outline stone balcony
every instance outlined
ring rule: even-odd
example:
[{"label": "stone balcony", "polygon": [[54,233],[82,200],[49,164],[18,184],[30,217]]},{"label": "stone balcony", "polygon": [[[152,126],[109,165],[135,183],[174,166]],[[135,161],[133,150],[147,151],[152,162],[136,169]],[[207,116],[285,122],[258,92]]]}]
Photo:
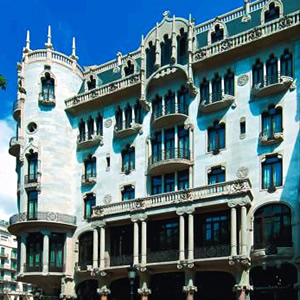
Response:
[{"label": "stone balcony", "polygon": [[216,112],[229,107],[232,105],[235,99],[235,96],[227,94],[223,91],[220,93],[213,93],[209,94],[208,99],[201,99],[200,105],[199,108],[200,112],[205,113],[211,113]]},{"label": "stone balcony", "polygon": [[251,252],[250,254],[253,261],[265,260],[266,256],[270,259],[274,258],[275,259],[287,259],[293,257],[295,252],[292,244],[290,243],[286,243],[286,245],[279,245],[267,243],[264,243],[260,244],[256,244],[252,247]]},{"label": "stone balcony", "polygon": [[136,123],[134,121],[130,122],[124,121],[123,122],[115,125],[114,128],[114,137],[118,139],[125,138],[129,137],[138,133],[142,131],[142,124]]},{"label": "stone balcony", "polygon": [[280,143],[284,140],[283,133],[283,132],[274,133],[270,134],[265,132],[261,132],[259,136],[259,144],[263,146],[271,145],[275,144]]},{"label": "stone balcony", "polygon": [[16,100],[13,104],[12,114],[15,121],[17,121],[19,119],[21,112],[21,100]]},{"label": "stone balcony", "polygon": [[288,76],[280,75],[280,73],[276,74],[272,74],[271,76],[265,76],[263,80],[260,82],[253,85],[251,92],[252,97],[260,98],[275,95],[273,94],[281,93],[286,91],[292,86],[293,82],[293,78]]},{"label": "stone balcony", "polygon": [[83,174],[81,178],[81,182],[83,186],[90,186],[96,184],[97,180],[97,175],[95,174]]},{"label": "stone balcony", "polygon": [[40,105],[44,106],[48,106],[52,107],[55,106],[56,103],[55,96],[54,94],[47,93],[49,94],[41,93],[39,95],[38,101]]},{"label": "stone balcony", "polygon": [[20,155],[20,151],[22,146],[23,146],[23,137],[13,137],[10,139],[9,146],[9,150],[8,150],[10,155],[17,157]]},{"label": "stone balcony", "polygon": [[102,136],[95,133],[91,134],[87,132],[88,133],[80,134],[78,135],[77,140],[77,146],[78,150],[84,149],[92,147],[96,147],[101,144],[103,143],[103,138]]},{"label": "stone balcony", "polygon": [[175,105],[175,103],[171,105],[164,105],[161,109],[153,110],[151,120],[153,129],[154,128],[159,128],[171,125],[172,124],[183,123],[188,117],[188,105],[181,105],[177,103]]},{"label": "stone balcony", "polygon": [[148,171],[149,175],[154,176],[163,173],[169,173],[186,169],[192,164],[191,152],[187,149],[175,148],[163,150],[161,152],[153,154],[150,156],[148,164]]}]

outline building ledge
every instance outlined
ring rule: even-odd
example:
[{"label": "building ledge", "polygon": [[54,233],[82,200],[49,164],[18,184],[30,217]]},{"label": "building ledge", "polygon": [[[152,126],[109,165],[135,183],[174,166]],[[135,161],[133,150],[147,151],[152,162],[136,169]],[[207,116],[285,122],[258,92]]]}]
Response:
[{"label": "building ledge", "polygon": [[10,139],[9,146],[9,150],[8,150],[10,155],[17,157],[20,155],[21,148],[23,145],[23,137],[13,137]]},{"label": "building ledge", "polygon": [[251,252],[251,259],[254,260],[258,260],[266,258],[266,257],[271,259],[272,258],[278,259],[279,258],[290,258],[294,256],[294,250],[292,246],[288,247],[284,247],[271,245],[269,246],[263,246],[259,249],[252,249]]},{"label": "building ledge", "polygon": [[229,95],[222,93],[222,95],[216,99],[215,100],[213,95],[210,95],[209,100],[206,101],[206,100],[200,102],[199,110],[203,113],[211,113],[216,112],[229,107],[232,105],[235,99],[235,96]]},{"label": "building ledge", "polygon": [[121,127],[116,124],[114,128],[114,137],[118,139],[130,137],[131,136],[142,132],[142,124],[132,122],[127,126],[124,122]]},{"label": "building ledge", "polygon": [[280,143],[284,140],[282,132],[278,133],[274,133],[272,136],[268,136],[267,134],[260,133],[259,137],[259,141],[260,145],[271,145],[275,144]]},{"label": "building ledge", "polygon": [[100,135],[95,134],[89,135],[91,134],[87,133],[84,135],[78,135],[77,142],[77,146],[78,150],[84,149],[92,147],[96,147],[103,144],[103,137]]},{"label": "building ledge", "polygon": [[39,94],[39,98],[38,100],[40,105],[45,106],[55,106],[56,102],[55,97],[55,95],[45,95],[42,93]]}]

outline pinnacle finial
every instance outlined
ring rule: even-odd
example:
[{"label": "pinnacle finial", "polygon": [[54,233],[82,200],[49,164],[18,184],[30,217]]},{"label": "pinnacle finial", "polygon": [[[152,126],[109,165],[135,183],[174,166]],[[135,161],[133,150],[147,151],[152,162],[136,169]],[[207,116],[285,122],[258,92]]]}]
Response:
[{"label": "pinnacle finial", "polygon": [[31,31],[27,30],[26,41],[26,46],[23,50],[24,53],[30,52],[30,32]]},{"label": "pinnacle finial", "polygon": [[73,37],[72,42],[72,53],[70,57],[75,60],[78,60],[78,56],[76,56],[76,48],[75,37]]},{"label": "pinnacle finial", "polygon": [[49,49],[53,49],[53,46],[51,42],[51,27],[49,24],[48,29],[47,43],[45,43],[46,48]]},{"label": "pinnacle finial", "polygon": [[165,18],[169,17],[170,13],[170,12],[171,11],[167,10],[163,12],[163,17]]}]

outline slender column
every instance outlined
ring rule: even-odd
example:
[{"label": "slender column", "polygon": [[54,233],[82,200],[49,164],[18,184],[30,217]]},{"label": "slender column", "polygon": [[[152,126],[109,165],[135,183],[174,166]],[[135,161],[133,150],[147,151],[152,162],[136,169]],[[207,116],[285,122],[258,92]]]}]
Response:
[{"label": "slender column", "polygon": [[98,268],[98,229],[96,226],[93,230],[93,268]]},{"label": "slender column", "polygon": [[147,224],[146,220],[144,220],[141,222],[142,230],[142,234],[141,232],[142,237],[141,250],[141,264],[144,265],[147,263]]},{"label": "slender column", "polygon": [[241,249],[242,255],[247,255],[247,210],[246,206],[242,206],[241,209]]},{"label": "slender column", "polygon": [[175,158],[180,158],[181,156],[181,155],[179,147],[178,138],[178,127],[176,124],[174,134],[174,144],[176,149],[177,147],[177,154],[175,149]]},{"label": "slender column", "polygon": [[103,226],[101,227],[100,228],[100,269],[104,269],[105,267],[105,227]]},{"label": "slender column", "polygon": [[195,272],[194,272],[190,270],[186,270],[185,273],[185,286],[183,286],[183,291],[186,295],[186,300],[193,300],[194,298],[194,293],[197,292],[197,288],[194,284],[195,276]]},{"label": "slender column", "polygon": [[231,210],[231,256],[237,256],[237,224],[236,207],[232,207]]},{"label": "slender column", "polygon": [[174,188],[175,186],[174,190],[177,191],[178,189],[178,174],[177,170],[174,174]]},{"label": "slender column", "polygon": [[211,103],[212,101],[212,85],[210,80],[209,83],[209,101],[207,102]]},{"label": "slender column", "polygon": [[164,117],[165,113],[165,95],[164,95],[161,97],[162,101],[161,99],[162,105],[162,112],[161,112]]},{"label": "slender column", "polygon": [[20,272],[21,274],[24,273],[24,266],[26,262],[26,251],[27,253],[26,248],[27,236],[26,234],[22,234],[21,237],[21,248],[20,255],[21,253],[20,262]]},{"label": "slender column", "polygon": [[278,82],[280,82],[281,70],[281,66],[280,59],[281,58],[277,59],[277,66],[278,74],[276,74]]},{"label": "slender column", "polygon": [[138,265],[139,263],[139,225],[137,221],[135,221],[133,227],[134,225],[134,231],[133,248],[133,265]]},{"label": "slender column", "polygon": [[66,274],[72,274],[74,266],[73,268],[72,256],[67,255],[72,252],[72,233],[70,232],[69,231],[66,235],[65,245],[65,249],[64,258]]},{"label": "slender column", "polygon": [[162,193],[166,192],[165,191],[165,175],[163,174],[161,175],[162,179]]},{"label": "slender column", "polygon": [[43,235],[43,273],[48,273],[49,271],[49,241],[50,231],[43,231],[41,232]]},{"label": "slender column", "polygon": [[180,215],[179,218],[179,229],[180,233],[179,240],[179,260],[182,261],[185,259],[185,255],[184,250],[185,252],[184,245],[184,231],[185,233],[184,224],[184,215]]},{"label": "slender column", "polygon": [[263,63],[263,85],[264,87],[266,83],[267,85],[267,68],[265,63]]},{"label": "slender column", "polygon": [[194,216],[191,212],[189,215],[188,213],[188,260],[193,260],[194,258]]}]

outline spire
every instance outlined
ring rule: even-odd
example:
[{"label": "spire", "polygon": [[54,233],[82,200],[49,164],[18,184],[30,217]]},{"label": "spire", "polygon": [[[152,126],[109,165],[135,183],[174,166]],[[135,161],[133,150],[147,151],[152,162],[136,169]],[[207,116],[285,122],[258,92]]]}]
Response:
[{"label": "spire", "polygon": [[23,50],[24,53],[26,53],[30,52],[30,32],[31,31],[27,30],[26,42],[26,46]]},{"label": "spire", "polygon": [[72,42],[72,53],[70,57],[75,60],[78,60],[78,56],[76,56],[76,50],[75,37],[73,37]]},{"label": "spire", "polygon": [[48,49],[53,49],[53,46],[51,42],[51,27],[49,24],[48,29],[47,43],[45,43],[45,47]]}]

